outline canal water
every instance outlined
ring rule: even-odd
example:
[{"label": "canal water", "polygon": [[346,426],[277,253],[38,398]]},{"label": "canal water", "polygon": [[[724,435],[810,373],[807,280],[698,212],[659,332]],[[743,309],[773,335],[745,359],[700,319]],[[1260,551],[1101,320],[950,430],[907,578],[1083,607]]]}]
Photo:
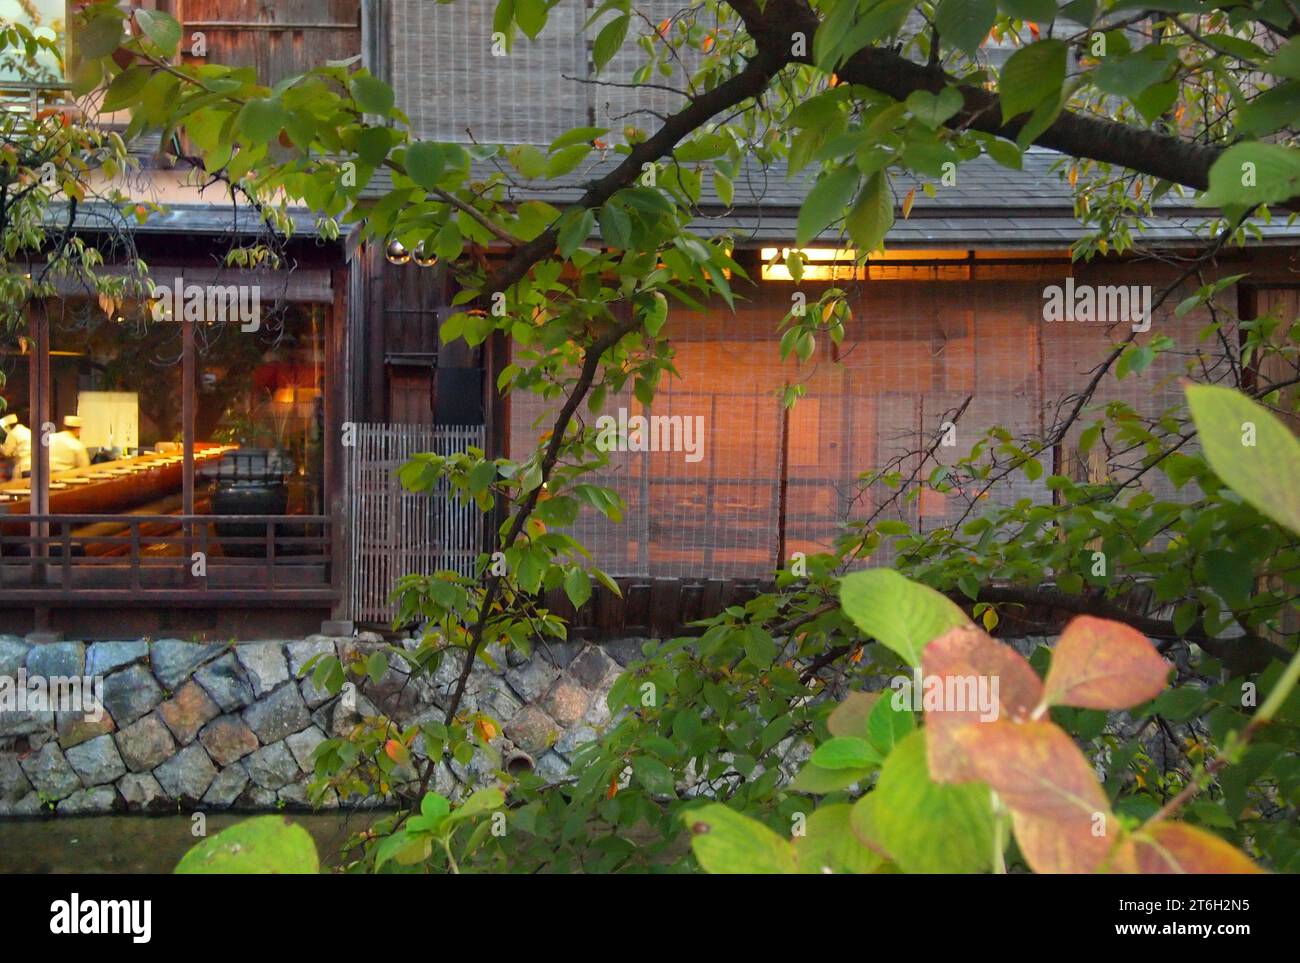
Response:
[{"label": "canal water", "polygon": [[[0,874],[17,873],[170,873],[185,852],[200,840],[193,835],[190,815],[148,816],[126,815],[0,820]],[[290,821],[304,826],[315,838],[323,869],[337,864],[339,851],[350,834],[365,828],[378,817],[376,813],[351,813],[338,811],[329,813],[286,813]],[[250,816],[243,814],[208,814],[205,827],[209,836]]]}]

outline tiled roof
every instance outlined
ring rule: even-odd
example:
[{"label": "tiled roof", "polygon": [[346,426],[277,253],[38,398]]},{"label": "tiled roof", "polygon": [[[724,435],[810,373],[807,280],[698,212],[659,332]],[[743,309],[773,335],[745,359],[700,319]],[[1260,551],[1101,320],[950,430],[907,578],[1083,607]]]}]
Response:
[{"label": "tiled roof", "polygon": [[[1061,172],[1054,168],[1061,155],[1033,147],[1025,153],[1022,170],[1006,169],[983,157],[960,165],[955,185],[937,187],[933,199],[918,188],[909,218],[898,217],[885,242],[893,248],[970,247],[991,249],[1025,249],[1068,246],[1084,234],[1084,228],[1073,214],[1073,196]],[[731,234],[741,246],[793,243],[798,210],[812,179],[812,172],[787,179],[784,168],[764,169],[755,163],[747,165],[735,180],[732,207],[724,207],[707,179],[694,229],[707,236]],[[135,229],[148,233],[256,234],[261,224],[255,213],[244,205],[234,211],[230,205],[173,205]],[[1182,197],[1171,192],[1157,202],[1154,215],[1143,222],[1136,241],[1171,246],[1203,242],[1208,212],[1194,207],[1190,193]],[[579,199],[586,185],[611,169],[619,160],[612,155],[553,183],[541,184],[517,183],[508,189],[513,200],[542,199],[560,208]],[[1279,217],[1271,224],[1259,224],[1263,244],[1300,244],[1300,225]],[[315,229],[315,217],[303,208],[292,211],[297,233],[310,235]],[[364,194],[377,197],[391,184],[386,172],[378,172]],[[902,176],[893,182],[899,201],[915,183]],[[834,243],[840,236],[834,228],[821,235],[821,243]],[[87,230],[104,221],[93,214],[80,222]]]},{"label": "tiled roof", "polygon": [[[937,187],[933,199],[918,188],[909,218],[903,219],[899,210],[886,245],[905,248],[978,246],[984,248],[1022,249],[1067,246],[1085,234],[1083,225],[1075,218],[1072,192],[1059,166],[1061,154],[1032,147],[1024,155],[1020,171],[1003,167],[984,157],[960,165],[954,185]],[[798,211],[815,173],[810,171],[787,179],[784,166],[765,169],[754,162],[745,166],[734,182],[733,206],[724,208],[706,177],[699,217],[691,227],[704,235],[732,234],[742,246],[793,242]],[[1154,215],[1144,221],[1136,240],[1168,245],[1191,244],[1204,240],[1209,211],[1194,207],[1191,191],[1180,196],[1172,191],[1156,202]],[[610,156],[546,186],[521,183],[508,189],[513,200],[539,199],[560,207],[579,198],[586,184],[612,169],[620,158]],[[1278,217],[1272,224],[1259,226],[1263,244],[1300,243],[1300,222],[1292,224]],[[366,190],[376,197],[390,184],[386,173],[379,172]],[[903,176],[893,181],[899,202],[917,182]],[[836,228],[822,234],[821,242],[834,242],[840,235]]]}]

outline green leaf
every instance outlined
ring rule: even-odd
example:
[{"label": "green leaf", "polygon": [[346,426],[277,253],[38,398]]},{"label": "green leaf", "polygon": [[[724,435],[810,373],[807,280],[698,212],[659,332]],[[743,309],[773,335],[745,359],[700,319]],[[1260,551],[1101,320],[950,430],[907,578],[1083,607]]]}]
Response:
[{"label": "green leaf", "polygon": [[775,642],[769,634],[755,627],[746,633],[744,647],[747,659],[756,667],[763,668],[770,666],[775,658],[777,650]]},{"label": "green leaf", "polygon": [[382,652],[373,652],[368,658],[366,662],[366,672],[373,683],[378,684],[387,673],[389,666],[387,656]]},{"label": "green leaf", "polygon": [[793,844],[800,871],[804,873],[837,873],[864,874],[877,872],[886,862],[882,856],[862,844],[851,828],[852,804],[839,803],[820,807],[808,817],[804,835],[796,837]]},{"label": "green leaf", "polygon": [[672,771],[663,763],[650,755],[641,755],[633,757],[632,764],[633,773],[648,792],[658,795],[675,796],[675,782]]},{"label": "green leaf", "polygon": [[569,130],[557,137],[550,145],[548,149],[548,153],[554,153],[562,148],[581,143],[589,143],[609,132],[607,127],[578,127]]},{"label": "green leaf", "polygon": [[816,748],[810,760],[820,768],[835,770],[867,768],[881,764],[882,758],[872,745],[863,739],[855,737],[834,737]]},{"label": "green leaf", "polygon": [[909,95],[905,102],[910,113],[924,124],[932,129],[939,127],[960,111],[964,102],[961,93],[954,87],[948,86],[937,95],[924,90],[918,90]]},{"label": "green leaf", "polygon": [[133,103],[153,75],[151,68],[137,65],[129,68],[118,75],[109,86],[100,109],[106,113],[119,110]]},{"label": "green leaf", "polygon": [[590,578],[585,570],[577,567],[568,570],[564,578],[564,590],[575,609],[580,609],[590,598],[592,594],[592,588]]},{"label": "green leaf", "polygon": [[1265,91],[1238,110],[1235,118],[1236,130],[1246,135],[1253,136],[1270,133],[1283,127],[1290,126],[1300,114],[1300,82],[1287,82]]},{"label": "green leaf", "polygon": [[535,39],[544,27],[548,17],[548,6],[545,0],[514,0],[514,17],[521,30],[531,39]]},{"label": "green leaf", "polygon": [[1065,78],[1068,47],[1061,40],[1048,39],[1029,44],[1013,53],[1003,68],[999,80],[999,92],[1004,122],[1034,109],[1043,103],[1059,96]]},{"label": "green leaf", "polygon": [[201,842],[188,851],[176,866],[176,874],[317,874],[320,870],[316,846],[307,830],[280,815],[267,815],[250,819],[232,826]]},{"label": "green leaf", "polygon": [[498,788],[490,788],[476,791],[453,811],[446,819],[446,824],[451,825],[489,811],[500,809],[505,803],[504,793]]},{"label": "green leaf", "polygon": [[869,777],[878,767],[874,766],[857,769],[842,769],[836,770],[826,769],[810,762],[804,765],[790,785],[790,791],[819,795],[837,792]]},{"label": "green leaf", "polygon": [[113,53],[121,44],[123,37],[123,21],[115,14],[93,15],[76,29],[73,38],[76,52],[85,60],[97,59]]},{"label": "green leaf", "polygon": [[704,132],[693,139],[678,145],[673,152],[675,159],[684,162],[692,162],[716,158],[726,153],[731,143],[729,139],[719,134],[711,132]]},{"label": "green leaf", "polygon": [[971,624],[964,612],[944,595],[906,578],[894,570],[881,568],[852,573],[841,580],[840,594],[843,611],[863,633],[877,639],[913,666],[920,666],[920,651],[932,640],[952,628]]},{"label": "green leaf", "polygon": [[569,257],[591,236],[595,219],[594,212],[588,208],[580,209],[574,208],[566,212],[561,221],[557,235],[557,251],[564,259]]},{"label": "green leaf", "polygon": [[1300,80],[1300,37],[1292,37],[1279,48],[1273,57],[1261,65],[1261,69],[1270,73],[1296,80]]},{"label": "green leaf", "polygon": [[1162,716],[1173,722],[1185,722],[1195,716],[1206,706],[1208,699],[1207,692],[1194,686],[1184,686],[1163,692],[1150,705],[1150,714]]},{"label": "green leaf", "polygon": [[697,860],[707,872],[715,874],[793,874],[799,871],[794,849],[790,843],[759,822],[734,812],[722,804],[711,804],[682,813],[682,819],[692,832],[692,849]]},{"label": "green leaf", "polygon": [[1285,425],[1263,407],[1245,396],[1228,388],[1205,385],[1191,385],[1186,389],[1189,404],[1207,460],[1224,483],[1259,511],[1295,533],[1300,533],[1300,485],[1295,484],[1300,475],[1300,443]]},{"label": "green leaf", "polygon": [[882,769],[874,793],[873,814],[873,827],[881,844],[905,873],[970,873],[988,870],[992,863],[994,824],[989,788],[981,783],[943,785],[931,781],[926,762],[925,733],[918,730],[902,741],[889,756]]},{"label": "green leaf", "polygon": [[406,170],[411,179],[426,190],[433,190],[444,172],[447,156],[445,146],[437,142],[420,141],[410,145],[407,149],[405,157]]},{"label": "green leaf", "polygon": [[421,802],[421,815],[410,819],[406,824],[406,829],[411,832],[422,832],[433,833],[437,831],[445,821],[451,810],[450,801],[444,796],[435,792],[427,792]]},{"label": "green leaf", "polygon": [[581,143],[567,146],[552,154],[546,166],[545,175],[549,178],[554,178],[562,176],[576,169],[586,158],[593,148],[590,144]]},{"label": "green leaf", "polygon": [[1014,18],[1037,23],[1044,26],[1050,23],[1055,17],[1057,13],[1057,0],[999,0],[999,6],[1010,16]]},{"label": "green leaf", "polygon": [[799,213],[796,234],[796,242],[801,245],[806,244],[843,216],[859,180],[857,169],[850,167],[842,167],[823,176],[814,186],[805,199]]},{"label": "green leaf", "polygon": [[884,245],[884,238],[894,222],[894,204],[888,181],[884,173],[878,171],[869,177],[846,220],[847,232],[859,252],[869,253],[880,250]]},{"label": "green leaf", "polygon": [[354,78],[349,85],[353,98],[363,112],[386,117],[394,106],[394,91],[388,84],[376,77],[369,75],[361,75]]},{"label": "green leaf", "polygon": [[1202,207],[1222,207],[1230,205],[1243,205],[1250,207],[1288,200],[1300,193],[1300,150],[1270,143],[1248,142],[1234,145],[1222,153],[1211,167],[1209,173],[1209,189],[1196,200],[1196,205]]},{"label": "green leaf", "polygon": [[238,128],[251,144],[268,143],[276,139],[288,118],[287,112],[279,100],[273,98],[252,99],[239,111]]},{"label": "green leaf", "polygon": [[599,32],[593,44],[592,51],[593,62],[597,72],[601,71],[620,49],[628,32],[630,21],[630,14],[624,13],[608,22]]},{"label": "green leaf", "polygon": [[1131,54],[1103,58],[1101,65],[1089,75],[1093,83],[1104,92],[1118,96],[1134,98],[1162,79],[1177,58],[1174,48],[1158,44],[1151,44]]},{"label": "green leaf", "polygon": [[181,26],[171,15],[160,11],[137,8],[134,12],[137,23],[146,36],[155,44],[167,59],[175,56],[182,34]]},{"label": "green leaf", "polygon": [[995,0],[940,0],[936,13],[936,25],[941,41],[968,54],[973,54],[986,38],[997,16],[997,5]]},{"label": "green leaf", "polygon": [[625,250],[631,245],[631,221],[627,213],[616,206],[607,203],[602,207],[599,217],[600,230],[602,238],[609,247]]},{"label": "green leaf", "polygon": [[511,147],[507,152],[507,156],[510,162],[520,174],[526,178],[532,179],[539,178],[545,175],[549,164],[549,157],[538,148],[531,145],[524,144]]},{"label": "green leaf", "polygon": [[886,756],[911,732],[915,729],[915,718],[910,710],[894,708],[892,697],[882,696],[873,707],[868,719],[868,737],[873,746],[882,754]]},{"label": "green leaf", "polygon": [[1248,606],[1255,580],[1252,561],[1248,556],[1221,549],[1213,549],[1205,553],[1203,560],[1206,582],[1232,610],[1242,610]]}]

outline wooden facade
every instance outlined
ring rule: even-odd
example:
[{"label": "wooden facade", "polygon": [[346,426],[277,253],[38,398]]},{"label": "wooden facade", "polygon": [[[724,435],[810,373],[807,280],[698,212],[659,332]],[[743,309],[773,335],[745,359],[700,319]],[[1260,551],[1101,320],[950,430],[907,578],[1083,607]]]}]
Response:
[{"label": "wooden facade", "polygon": [[[1036,318],[1044,285],[1070,276],[1100,284],[1161,284],[1170,269],[1128,258],[1072,266],[1064,248],[1036,253],[999,248],[996,239],[977,249],[899,252],[849,281],[855,314],[843,345],[821,345],[812,367],[798,370],[779,358],[777,330],[795,286],[779,279],[738,286],[739,307],[674,312],[667,330],[677,345],[681,381],[663,383],[654,412],[703,418],[718,447],[697,462],[630,457],[598,481],[618,489],[631,508],[622,526],[583,520],[575,534],[622,587],[621,597],[597,587],[590,603],[575,614],[561,591],[548,594],[547,606],[571,618],[574,637],[663,636],[753,596],[793,552],[827,551],[841,523],[868,503],[854,487],[856,475],[935,429],[937,418],[972,396],[972,435],[996,422],[1024,432],[1042,429],[1048,402],[1077,385],[1079,365],[1105,352],[1115,333],[1064,327],[1048,332]],[[167,633],[220,637],[310,632],[325,620],[372,619],[383,610],[382,580],[428,562],[429,550],[386,543],[411,506],[393,508],[389,527],[366,527],[357,514],[401,501],[376,482],[372,464],[354,468],[345,429],[365,425],[374,437],[424,438],[440,427],[483,438],[491,455],[519,457],[535,442],[546,407],[530,397],[502,398],[492,388],[509,359],[509,344],[499,335],[477,349],[438,338],[454,294],[445,267],[388,263],[382,246],[346,240],[324,247],[303,236],[290,249],[299,279],[286,297],[322,310],[322,499],[309,511],[225,516],[227,535],[218,532],[196,479],[202,442],[195,429],[201,373],[193,343],[185,347],[181,402],[186,433],[182,461],[139,466],[144,474],[97,480],[109,486],[158,484],[148,501],[116,514],[71,487],[51,492],[43,459],[34,464],[30,497],[0,502],[0,602],[9,632],[33,628],[86,636],[103,631],[101,611],[111,608],[114,634]],[[202,33],[208,61],[253,67],[268,84],[320,64],[358,56],[389,78],[452,42],[446,29],[394,45],[394,11],[414,16],[413,0],[391,5],[359,0],[158,0],[183,23],[185,57],[195,59],[190,41]],[[1221,273],[1253,273],[1239,305],[1243,318],[1297,303],[1293,245],[1222,255]],[[182,217],[171,230],[140,234],[141,254],[152,267],[203,280],[229,239],[186,230]],[[37,321],[31,334],[30,421],[51,420],[50,330]],[[1108,383],[1102,395],[1165,405],[1176,390],[1172,368],[1156,390]],[[942,524],[949,507],[933,494],[913,506],[910,524]],[[234,549],[197,578],[188,561],[223,538]],[[750,239],[735,254],[754,278],[760,277],[759,240]],[[793,410],[778,403],[779,388],[798,379],[809,391]],[[1191,344],[1205,319],[1193,316],[1168,324]],[[1051,471],[1071,471],[1071,438],[1054,453]],[[362,554],[395,552],[391,565],[365,565]],[[627,396],[609,399],[606,410],[642,410]],[[505,117],[520,131],[536,120],[525,111]],[[432,101],[420,116],[425,126],[442,123]],[[597,104],[582,102],[576,124],[597,116]],[[828,282],[800,285],[811,304]],[[398,90],[400,104],[426,88],[408,85]],[[397,457],[377,442],[379,461]],[[1041,497],[1030,485],[1015,494]],[[476,30],[491,25],[478,11]]]}]

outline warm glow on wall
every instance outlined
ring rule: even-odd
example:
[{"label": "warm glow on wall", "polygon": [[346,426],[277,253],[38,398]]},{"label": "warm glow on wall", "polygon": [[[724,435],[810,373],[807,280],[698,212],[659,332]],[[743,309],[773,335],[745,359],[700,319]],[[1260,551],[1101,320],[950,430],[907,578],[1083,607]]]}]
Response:
[{"label": "warm glow on wall", "polygon": [[964,249],[896,249],[874,252],[863,258],[855,248],[788,248],[761,247],[761,279],[768,281],[794,281],[786,261],[790,254],[798,252],[803,256],[802,281],[858,281],[870,279],[963,280],[976,279],[976,263],[1004,259],[1010,266],[1013,274],[1018,271],[1032,277],[1038,276],[1022,262],[1040,262],[1062,259],[1062,252],[1040,251],[987,252]]}]

